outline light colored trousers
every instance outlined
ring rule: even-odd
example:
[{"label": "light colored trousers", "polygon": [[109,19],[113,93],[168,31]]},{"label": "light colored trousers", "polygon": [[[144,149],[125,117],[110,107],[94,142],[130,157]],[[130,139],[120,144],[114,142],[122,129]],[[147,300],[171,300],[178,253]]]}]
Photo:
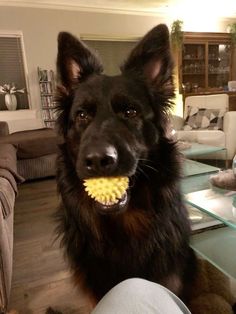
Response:
[{"label": "light colored trousers", "polygon": [[92,312],[92,314],[162,314],[191,314],[190,312],[181,300],[173,293],[161,285],[139,278],[131,278],[133,279],[128,279],[120,283],[110,290],[100,301]]}]

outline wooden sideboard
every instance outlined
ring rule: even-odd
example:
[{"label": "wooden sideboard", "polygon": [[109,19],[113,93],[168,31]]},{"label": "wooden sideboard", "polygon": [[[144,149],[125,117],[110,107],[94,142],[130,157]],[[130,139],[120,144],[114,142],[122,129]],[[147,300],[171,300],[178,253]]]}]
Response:
[{"label": "wooden sideboard", "polygon": [[229,33],[216,33],[194,32],[184,32],[183,41],[182,45],[178,51],[174,51],[175,60],[177,67],[179,91],[183,98],[183,104],[185,104],[185,98],[189,96],[219,94],[225,93],[229,95],[229,111],[236,111],[236,91],[232,92],[228,92],[228,81],[236,80],[236,49],[231,40]]},{"label": "wooden sideboard", "polygon": [[236,80],[236,50],[233,44],[229,33],[215,33],[183,32],[183,41],[182,45],[178,51],[178,63],[179,85],[180,93],[194,93],[196,88],[198,92],[203,92],[221,91],[226,90],[228,86],[228,81]]}]

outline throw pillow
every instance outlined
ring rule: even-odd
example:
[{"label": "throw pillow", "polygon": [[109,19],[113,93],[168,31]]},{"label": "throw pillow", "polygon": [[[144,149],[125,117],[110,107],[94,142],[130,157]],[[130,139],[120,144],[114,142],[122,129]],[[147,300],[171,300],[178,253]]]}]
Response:
[{"label": "throw pillow", "polygon": [[202,129],[215,130],[222,130],[223,128],[223,118],[226,110],[200,108],[196,107],[188,106],[187,110],[187,115],[185,121],[184,130]]}]

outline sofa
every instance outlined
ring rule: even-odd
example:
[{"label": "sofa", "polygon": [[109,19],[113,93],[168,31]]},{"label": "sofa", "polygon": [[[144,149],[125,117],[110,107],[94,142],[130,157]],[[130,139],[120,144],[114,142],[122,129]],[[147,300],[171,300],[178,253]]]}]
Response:
[{"label": "sofa", "polygon": [[13,145],[9,144],[1,144],[0,147],[0,313],[4,313],[7,308],[10,293],[12,272],[13,250],[13,223],[14,209],[15,197],[18,193],[17,184],[22,182],[25,180],[17,173],[16,164],[16,149]]},{"label": "sofa", "polygon": [[8,123],[0,120],[0,145],[5,143],[14,145],[17,150],[17,170],[20,175],[26,180],[38,179],[55,175],[55,164],[57,148],[57,137],[56,133],[53,129],[47,128],[42,128],[16,132],[9,134],[9,128]]},{"label": "sofa", "polygon": [[55,175],[55,165],[57,146],[56,134],[53,129],[43,128],[17,132],[9,134],[8,122],[0,122],[0,313],[5,313],[8,305],[11,285],[13,252],[13,233],[14,211],[15,198],[18,192],[18,184],[28,180],[38,179]]},{"label": "sofa", "polygon": [[199,95],[186,97],[185,104],[184,117],[181,117],[173,115],[171,119],[172,126],[176,133],[175,135],[178,141],[187,142],[192,142],[214,146],[225,147],[226,149],[226,154],[218,153],[202,156],[197,158],[214,159],[223,159],[231,162],[236,153],[236,111],[229,111],[229,100],[227,94],[214,94],[212,95]]}]

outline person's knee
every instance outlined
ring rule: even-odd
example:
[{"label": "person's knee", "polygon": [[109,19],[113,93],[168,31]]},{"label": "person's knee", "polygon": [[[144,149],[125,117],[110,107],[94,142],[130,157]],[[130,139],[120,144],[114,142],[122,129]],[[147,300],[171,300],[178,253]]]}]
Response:
[{"label": "person's knee", "polygon": [[113,313],[169,313],[174,314],[189,313],[189,311],[180,309],[184,307],[179,303],[181,302],[176,296],[173,298],[168,290],[162,286],[158,284],[144,279],[138,278],[131,278],[121,282],[111,289],[103,298],[98,304],[93,313],[99,314],[103,314],[110,313],[112,308]]},{"label": "person's knee", "polygon": [[121,282],[115,287],[113,289],[115,288],[120,289],[123,291],[126,291],[126,295],[130,290],[132,294],[135,292],[136,296],[139,292],[143,295],[143,293],[146,291],[155,290],[155,294],[159,289],[159,291],[163,291],[163,287],[160,285],[156,283],[149,281],[145,279],[139,278],[129,278],[131,279],[127,279]]},{"label": "person's knee", "polygon": [[127,279],[123,281],[116,285],[116,287],[119,287],[124,288],[124,287],[128,289],[131,288],[132,290],[135,286],[137,288],[142,287],[142,289],[144,285],[149,285],[151,282],[141,278],[130,278],[128,279]]}]

